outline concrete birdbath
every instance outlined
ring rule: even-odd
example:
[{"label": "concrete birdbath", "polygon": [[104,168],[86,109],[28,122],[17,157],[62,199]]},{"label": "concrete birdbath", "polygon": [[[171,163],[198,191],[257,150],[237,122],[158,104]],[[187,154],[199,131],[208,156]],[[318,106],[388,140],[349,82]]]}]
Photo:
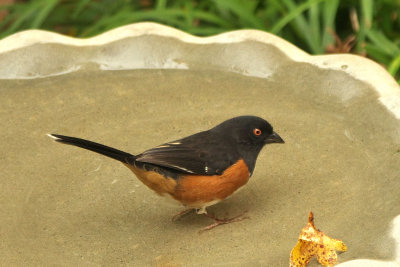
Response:
[{"label": "concrete birdbath", "polygon": [[[362,259],[371,259],[385,264],[395,261],[397,244],[393,222],[400,213],[400,88],[389,74],[379,65],[365,58],[349,55],[311,56],[276,36],[260,31],[237,31],[207,38],[194,37],[180,31],[153,23],[140,23],[119,28],[90,39],[75,39],[48,32],[33,30],[19,33],[0,41],[0,119],[2,123],[0,159],[0,258],[4,265],[63,265],[96,266],[100,265],[163,266],[287,266],[290,252],[307,220],[308,212],[313,211],[319,228],[333,237],[343,239],[349,250],[339,256],[340,262]],[[193,214],[172,223],[171,217],[183,209],[159,197],[146,187],[122,164],[90,152],[52,142],[45,134],[52,132],[89,139],[135,154],[155,146],[211,127],[228,118],[245,114],[259,115],[271,122],[287,144],[267,146],[260,154],[253,176],[243,190],[208,210],[220,217],[232,217],[247,210],[251,219],[219,227],[199,235],[198,230],[212,222],[208,218]]]}]

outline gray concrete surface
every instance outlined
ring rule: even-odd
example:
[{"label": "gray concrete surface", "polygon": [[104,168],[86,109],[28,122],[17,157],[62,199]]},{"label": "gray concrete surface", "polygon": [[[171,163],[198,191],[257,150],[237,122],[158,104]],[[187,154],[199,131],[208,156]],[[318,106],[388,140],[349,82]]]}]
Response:
[{"label": "gray concrete surface", "polygon": [[[309,210],[314,212],[317,227],[332,237],[342,239],[350,249],[339,256],[341,262],[357,258],[393,259],[393,241],[388,233],[390,222],[400,211],[400,167],[399,122],[377,99],[377,93],[369,86],[339,71],[325,70],[303,63],[287,62],[281,56],[273,73],[266,79],[251,77],[215,70],[155,70],[99,71],[90,67],[78,72],[52,77],[28,80],[0,80],[0,120],[2,124],[0,135],[0,258],[3,265],[26,266],[52,265],[63,266],[107,266],[118,265],[141,266],[288,266],[289,252],[296,243],[300,230],[306,224]],[[218,216],[233,216],[247,210],[251,219],[219,227],[199,235],[197,231],[210,223],[209,219],[193,214],[173,223],[170,218],[182,209],[157,196],[138,181],[128,169],[118,162],[84,150],[55,143],[45,133],[57,133],[85,138],[137,154],[153,146],[206,129],[228,118],[244,114],[258,115],[270,121],[287,144],[267,146],[260,154],[253,177],[245,188],[230,198],[209,209]]]}]

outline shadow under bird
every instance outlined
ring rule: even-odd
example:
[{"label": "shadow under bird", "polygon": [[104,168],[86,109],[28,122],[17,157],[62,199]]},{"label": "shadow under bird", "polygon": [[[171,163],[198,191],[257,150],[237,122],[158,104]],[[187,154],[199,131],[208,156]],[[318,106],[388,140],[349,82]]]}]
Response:
[{"label": "shadow under bird", "polygon": [[168,196],[180,202],[188,209],[177,215],[179,216],[190,210],[196,210],[198,214],[203,214],[215,220],[215,223],[205,228],[207,230],[219,225],[244,219],[242,215],[229,219],[219,219],[207,213],[206,208],[217,203],[231,195],[241,187],[247,183],[254,170],[257,157],[264,145],[274,143],[284,143],[283,139],[274,131],[272,126],[264,119],[254,116],[240,116],[225,121],[212,128],[181,139],[166,143],[145,151],[141,154],[135,155],[97,143],[83,139],[56,134],[49,134],[55,141],[83,148],[101,154],[119,161],[129,168],[143,183],[158,194],[164,196]]}]

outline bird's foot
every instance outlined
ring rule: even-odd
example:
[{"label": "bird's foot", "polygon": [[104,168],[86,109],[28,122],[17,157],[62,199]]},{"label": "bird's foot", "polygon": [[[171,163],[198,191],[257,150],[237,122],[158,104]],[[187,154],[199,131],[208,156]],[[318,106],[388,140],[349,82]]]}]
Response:
[{"label": "bird's foot", "polygon": [[199,233],[210,230],[218,226],[225,224],[227,224],[244,220],[244,219],[248,219],[251,217],[247,216],[246,217],[247,211],[245,211],[245,212],[239,215],[229,219],[227,218],[221,219],[217,218],[213,215],[206,213],[203,214],[206,216],[214,220],[216,222],[200,230]]}]

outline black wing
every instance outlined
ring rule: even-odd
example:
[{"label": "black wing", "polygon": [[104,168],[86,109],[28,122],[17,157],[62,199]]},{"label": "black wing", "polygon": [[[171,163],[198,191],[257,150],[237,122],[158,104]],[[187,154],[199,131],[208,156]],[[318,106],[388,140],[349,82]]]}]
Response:
[{"label": "black wing", "polygon": [[164,144],[146,151],[136,157],[135,161],[152,164],[180,171],[179,172],[202,175],[211,175],[222,174],[224,170],[239,160],[239,155],[232,145],[228,140],[221,138],[210,132],[206,131],[178,140]]}]

